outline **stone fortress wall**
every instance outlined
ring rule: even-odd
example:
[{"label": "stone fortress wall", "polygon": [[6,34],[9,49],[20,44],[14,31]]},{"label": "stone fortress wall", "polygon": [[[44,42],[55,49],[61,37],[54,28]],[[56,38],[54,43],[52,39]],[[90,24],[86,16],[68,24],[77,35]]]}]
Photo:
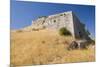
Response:
[{"label": "stone fortress wall", "polygon": [[63,27],[64,27],[68,28],[66,29],[69,30],[74,38],[82,38],[89,39],[88,35],[87,34],[85,29],[85,25],[82,23],[80,21],[77,17],[72,11],[67,11],[69,12],[65,12],[61,13],[48,16],[44,16],[37,19],[38,20],[32,21],[32,22],[31,26],[29,26],[23,29],[25,30],[40,29],[45,28],[58,30]]}]

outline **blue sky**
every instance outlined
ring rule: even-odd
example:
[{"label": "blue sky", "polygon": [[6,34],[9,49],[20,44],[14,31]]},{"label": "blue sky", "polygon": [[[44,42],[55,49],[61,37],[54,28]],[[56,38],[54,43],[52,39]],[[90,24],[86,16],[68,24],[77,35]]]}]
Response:
[{"label": "blue sky", "polygon": [[10,24],[12,30],[13,29],[19,29],[29,25],[31,25],[32,21],[32,20],[36,20],[38,17],[42,16],[46,16],[59,13],[63,12],[72,11],[75,13],[80,20],[80,21],[86,25],[86,30],[87,28],[92,35],[90,36],[95,37],[95,8],[94,6],[86,5],[82,5],[66,4],[51,3],[35,2],[30,2],[16,1],[12,0],[11,3],[11,26]]}]

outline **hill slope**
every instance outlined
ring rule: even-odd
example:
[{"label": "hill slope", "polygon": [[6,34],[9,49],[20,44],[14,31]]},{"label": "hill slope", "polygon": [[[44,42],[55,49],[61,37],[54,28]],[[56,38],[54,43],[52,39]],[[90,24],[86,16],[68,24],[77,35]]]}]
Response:
[{"label": "hill slope", "polygon": [[19,31],[21,32],[11,32],[11,64],[16,65],[30,65],[34,64],[32,65],[42,64],[46,64],[61,63],[77,62],[90,61],[94,61],[95,59],[95,54],[94,49],[80,50],[75,50],[69,51],[67,50],[67,46],[70,44],[73,39],[71,36],[64,37],[59,35],[57,31],[53,30],[44,29],[44,30],[35,31],[25,32]]}]

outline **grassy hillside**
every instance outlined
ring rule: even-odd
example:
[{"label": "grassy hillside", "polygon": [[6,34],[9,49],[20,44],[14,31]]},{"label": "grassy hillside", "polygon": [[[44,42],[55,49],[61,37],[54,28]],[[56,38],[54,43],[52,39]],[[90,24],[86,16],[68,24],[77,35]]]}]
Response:
[{"label": "grassy hillside", "polygon": [[47,64],[62,63],[77,62],[92,61],[96,60],[95,59],[95,55],[94,48],[89,48],[86,50],[74,50],[68,51],[67,48],[69,44],[70,44],[73,39],[71,36],[63,37],[65,36],[60,36],[57,31],[51,30],[39,30],[39,31],[23,32],[22,31],[16,32],[11,32],[11,64],[16,65],[30,65],[34,64],[32,65],[43,64]]}]

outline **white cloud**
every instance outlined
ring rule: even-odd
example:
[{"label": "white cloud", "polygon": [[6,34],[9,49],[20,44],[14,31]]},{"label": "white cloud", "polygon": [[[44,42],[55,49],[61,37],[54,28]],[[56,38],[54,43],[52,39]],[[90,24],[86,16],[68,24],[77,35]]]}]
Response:
[{"label": "white cloud", "polygon": [[29,1],[33,2],[31,1],[41,2],[45,2],[58,3],[65,3],[74,4],[78,4],[91,5],[95,5],[95,0],[15,0],[18,1]]}]

